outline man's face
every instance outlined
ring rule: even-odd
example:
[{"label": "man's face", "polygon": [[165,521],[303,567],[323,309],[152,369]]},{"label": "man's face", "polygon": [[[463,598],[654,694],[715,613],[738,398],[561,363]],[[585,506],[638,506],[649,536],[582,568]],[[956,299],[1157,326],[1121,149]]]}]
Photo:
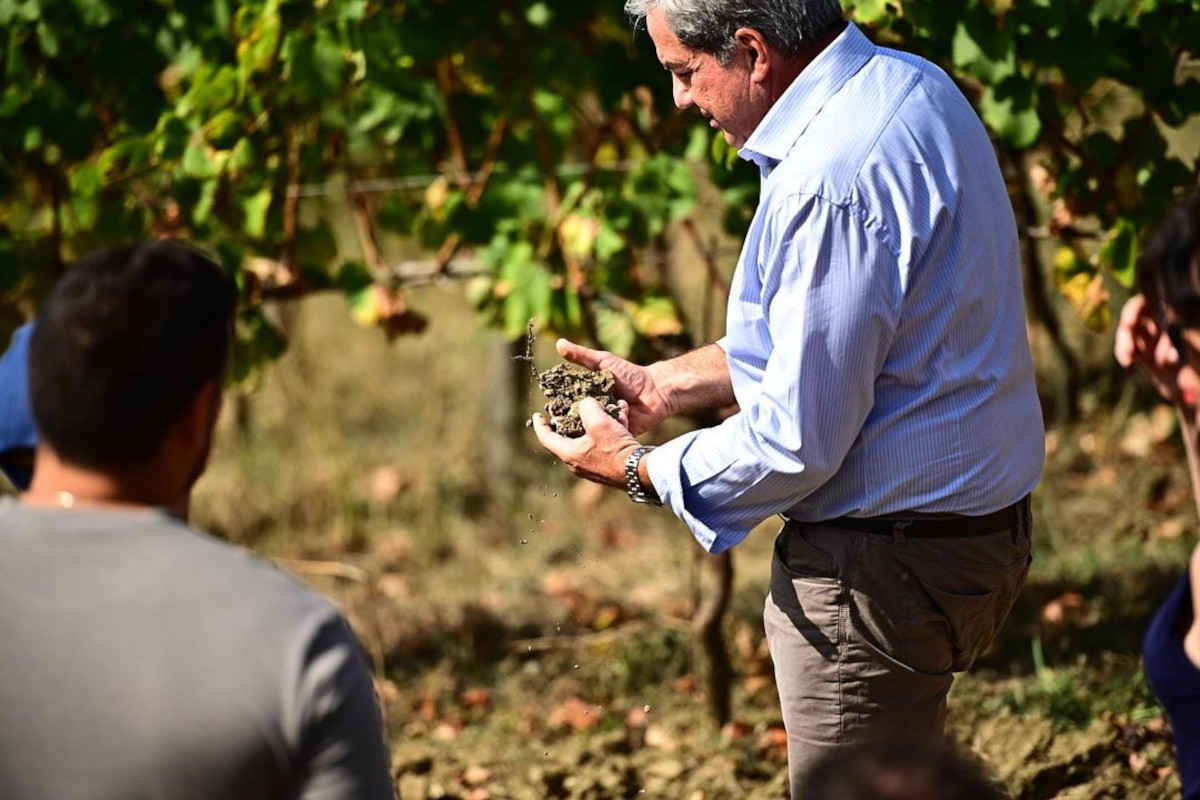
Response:
[{"label": "man's face", "polygon": [[728,66],[723,66],[713,55],[689,48],[681,43],[669,26],[665,9],[659,6],[649,12],[646,19],[648,32],[655,45],[658,59],[671,74],[674,103],[678,108],[685,109],[694,105],[710,122],[710,126],[721,129],[728,144],[741,148],[764,116],[765,110],[756,111],[756,104],[751,93],[752,87],[750,62],[744,51],[739,51]]}]

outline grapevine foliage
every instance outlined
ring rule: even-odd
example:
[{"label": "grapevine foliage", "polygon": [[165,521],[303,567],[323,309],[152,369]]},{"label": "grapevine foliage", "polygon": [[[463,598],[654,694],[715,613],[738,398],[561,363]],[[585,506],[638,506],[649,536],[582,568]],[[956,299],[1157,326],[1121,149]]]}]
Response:
[{"label": "grapevine foliage", "polygon": [[[618,0],[454,0],[137,0],[0,0],[0,328],[31,314],[47,288],[71,260],[97,247],[155,236],[184,236],[218,254],[243,287],[238,370],[244,373],[285,346],[263,305],[317,291],[343,291],[355,318],[399,336],[425,327],[405,300],[410,274],[397,266],[399,252],[432,253],[435,274],[463,278],[462,263],[475,265],[467,292],[485,320],[517,340],[533,318],[540,329],[588,337],[622,354],[683,332],[680,314],[653,259],[671,225],[695,218],[701,181],[724,192],[727,230],[743,231],[757,194],[757,177],[695,118],[673,112],[668,82],[644,33],[631,31]],[[1050,234],[1061,238],[1060,283],[1093,323],[1106,308],[1095,285],[1105,274],[1128,286],[1142,237],[1181,189],[1196,182],[1198,155],[1167,144],[1200,110],[1195,44],[1200,41],[1200,0],[965,0],[938,2],[864,0],[847,8],[875,39],[926,55],[946,67],[963,85],[997,140],[1050,205]]]}]

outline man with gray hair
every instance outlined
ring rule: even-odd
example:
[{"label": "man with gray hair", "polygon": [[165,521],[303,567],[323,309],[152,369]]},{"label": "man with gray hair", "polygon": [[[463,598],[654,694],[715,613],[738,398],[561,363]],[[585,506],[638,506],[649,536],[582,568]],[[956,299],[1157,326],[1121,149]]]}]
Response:
[{"label": "man with gray hair", "polygon": [[[682,356],[646,367],[560,339],[558,353],[588,368],[613,370],[624,411],[618,422],[590,401],[580,409],[586,435],[572,440],[555,434],[539,414],[533,420],[539,442],[579,477],[627,490],[636,502],[666,505],[714,554],[734,546],[770,515],[781,515],[764,615],[788,737],[793,797],[807,767],[829,749],[878,736],[931,737],[942,729],[953,673],[966,669],[990,645],[1024,583],[1030,559],[1030,496],[1044,461],[1044,431],[1025,325],[1017,233],[1013,213],[990,139],[973,109],[947,74],[921,58],[876,46],[844,19],[837,0],[629,0],[625,10],[647,27],[680,109],[695,106],[761,173],[761,198],[734,274],[724,338]],[[737,403],[739,412],[717,425],[647,448],[634,438],[674,414]]]}]

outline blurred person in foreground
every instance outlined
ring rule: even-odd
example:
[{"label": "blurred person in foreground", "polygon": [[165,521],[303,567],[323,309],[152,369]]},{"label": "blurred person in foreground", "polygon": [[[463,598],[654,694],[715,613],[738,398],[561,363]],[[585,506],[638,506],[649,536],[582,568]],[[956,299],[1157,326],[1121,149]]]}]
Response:
[{"label": "blurred person in foreground", "polygon": [[365,659],[346,622],[329,603],[276,568],[186,525],[191,489],[206,466],[229,359],[235,298],[234,282],[215,263],[184,245],[164,242],[99,252],[83,259],[64,276],[42,308],[29,345],[29,396],[40,437],[32,485],[18,500],[0,504],[0,798],[34,798],[394,798],[379,708]]},{"label": "blurred person in foreground", "polygon": [[18,328],[14,334],[9,348],[0,357],[0,470],[18,492],[27,489],[32,476],[37,435],[28,399],[27,364],[28,347],[34,324],[29,323]]},{"label": "blurred person in foreground", "polygon": [[981,764],[946,741],[938,740],[927,741],[897,738],[864,741],[830,753],[815,763],[805,779],[805,800],[1005,800],[1009,796],[990,779]]},{"label": "blurred person in foreground", "polygon": [[[1155,232],[1141,256],[1139,267],[1139,293],[1126,303],[1119,320],[1114,348],[1117,361],[1125,367],[1136,367],[1148,377],[1162,397],[1176,407],[1186,453],[1194,498],[1200,511],[1200,301],[1200,189],[1195,189],[1176,205]],[[1200,619],[1200,547],[1196,549],[1178,584],[1154,617],[1143,640],[1146,677],[1170,718],[1185,800],[1200,798]]]},{"label": "blurred person in foreground", "polygon": [[[761,174],[761,197],[733,277],[724,338],[677,358],[646,367],[560,339],[558,353],[572,362],[613,372],[627,427],[587,400],[580,409],[586,435],[574,440],[555,434],[540,414],[532,421],[540,443],[579,477],[627,490],[635,501],[667,505],[711,553],[729,550],[769,516],[782,515],[764,617],[787,734],[793,797],[803,796],[799,776],[813,758],[882,729],[911,738],[941,733],[954,672],[967,669],[993,641],[1023,585],[1029,567],[1032,525],[1029,500],[1044,461],[1044,434],[1025,322],[1016,222],[992,144],[974,109],[946,73],[919,57],[875,46],[855,25],[846,23],[838,0],[627,0],[626,12],[645,24],[681,109],[694,106]],[[740,411],[719,424],[648,449],[633,438],[675,414],[737,403]]]}]

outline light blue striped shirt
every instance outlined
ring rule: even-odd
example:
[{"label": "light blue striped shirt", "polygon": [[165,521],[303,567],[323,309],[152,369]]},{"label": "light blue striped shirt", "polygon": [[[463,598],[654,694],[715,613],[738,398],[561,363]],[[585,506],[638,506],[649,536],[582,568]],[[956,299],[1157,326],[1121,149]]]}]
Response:
[{"label": "light blue striped shirt", "polygon": [[687,524],[703,547],[719,553],[739,542],[760,522],[778,513],[803,521],[883,515],[906,510],[981,515],[1003,508],[1029,494],[1039,478],[1044,458],[1044,431],[1025,325],[1019,249],[1014,215],[991,142],[972,107],[944,71],[916,56],[874,46],[852,23],[799,75],[746,142],[740,154],[762,170],[762,193],[733,280],[723,347],[740,411],[719,426],[687,434],[662,445],[647,461],[652,482],[666,505]]}]

